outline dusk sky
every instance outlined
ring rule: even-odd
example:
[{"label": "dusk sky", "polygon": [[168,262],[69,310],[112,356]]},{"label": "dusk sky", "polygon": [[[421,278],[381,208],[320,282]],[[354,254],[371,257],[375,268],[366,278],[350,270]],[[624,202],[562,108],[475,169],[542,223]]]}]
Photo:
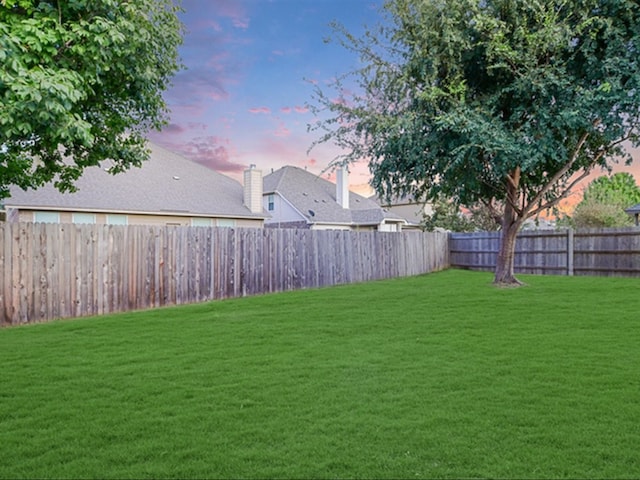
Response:
[{"label": "dusk sky", "polygon": [[[152,134],[152,140],[167,148],[239,180],[242,170],[253,163],[266,174],[285,165],[304,167],[315,173],[322,172],[338,152],[332,145],[322,145],[306,153],[319,133],[307,133],[307,125],[315,119],[306,106],[311,102],[315,85],[326,86],[333,78],[353,70],[357,65],[357,58],[335,42],[324,42],[332,34],[331,21],[338,21],[353,33],[363,32],[363,25],[374,25],[379,19],[380,0],[184,0],[182,20],[187,30],[180,53],[186,68],[175,77],[173,86],[164,96],[171,110],[171,124],[161,132]],[[368,167],[364,164],[352,166],[350,178],[352,190],[370,194]]]},{"label": "dusk sky", "polygon": [[[329,24],[333,21],[339,22],[356,35],[362,32],[364,25],[373,26],[381,20],[380,11],[383,0],[183,0],[184,14],[180,15],[187,30],[180,53],[186,68],[175,77],[173,87],[164,95],[172,114],[170,124],[161,132],[152,134],[152,140],[172,150],[240,181],[242,171],[252,163],[266,173],[285,165],[304,167],[315,173],[321,173],[339,152],[332,145],[322,145],[306,153],[319,133],[307,133],[307,125],[315,120],[306,106],[311,102],[315,84],[324,88],[336,77],[357,68],[358,59],[336,42],[324,42],[329,37],[335,37]],[[364,162],[351,167],[350,182],[352,190],[362,194],[370,195],[368,166]],[[629,171],[640,179],[640,155],[636,152],[633,167],[618,167],[615,171]],[[593,177],[604,173],[599,171]]]}]

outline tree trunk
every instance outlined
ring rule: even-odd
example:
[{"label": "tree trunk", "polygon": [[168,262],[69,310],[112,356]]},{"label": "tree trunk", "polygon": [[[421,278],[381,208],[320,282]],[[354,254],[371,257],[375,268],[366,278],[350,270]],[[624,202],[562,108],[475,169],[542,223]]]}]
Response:
[{"label": "tree trunk", "polygon": [[515,286],[522,284],[514,275],[514,267],[515,249],[516,237],[520,226],[515,223],[512,223],[508,226],[503,225],[500,248],[498,254],[494,280],[494,284],[499,285],[508,285]]},{"label": "tree trunk", "polygon": [[523,284],[514,276],[514,265],[516,237],[523,220],[519,218],[514,206],[518,201],[519,193],[520,169],[518,168],[508,176],[507,189],[507,200],[505,203],[504,213],[502,223],[502,233],[500,247],[498,255],[495,273],[494,284],[498,285],[517,286]]}]

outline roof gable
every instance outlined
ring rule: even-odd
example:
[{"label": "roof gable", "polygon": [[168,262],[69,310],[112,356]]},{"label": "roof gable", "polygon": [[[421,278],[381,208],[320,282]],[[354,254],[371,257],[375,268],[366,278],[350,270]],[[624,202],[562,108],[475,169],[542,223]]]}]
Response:
[{"label": "roof gable", "polygon": [[338,204],[336,198],[336,185],[319,176],[297,167],[286,166],[264,177],[264,194],[278,193],[284,198],[296,209],[303,214],[310,223],[324,223],[366,225],[378,224],[385,220],[403,222],[401,217],[385,211],[375,201],[366,198],[353,192],[349,192],[349,209],[344,209]]}]

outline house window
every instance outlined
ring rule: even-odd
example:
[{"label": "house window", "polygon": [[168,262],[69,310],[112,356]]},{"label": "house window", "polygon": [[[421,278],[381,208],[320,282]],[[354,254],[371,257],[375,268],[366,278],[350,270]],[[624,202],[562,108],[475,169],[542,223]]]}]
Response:
[{"label": "house window", "polygon": [[268,194],[268,209],[269,211],[273,211],[275,207],[275,198],[274,194],[270,194],[269,196]]},{"label": "house window", "polygon": [[95,224],[96,222],[95,214],[83,213],[73,213],[72,216],[72,222],[75,224]]},{"label": "house window", "polygon": [[36,211],[34,214],[34,222],[39,223],[60,223],[60,216],[58,212]]},{"label": "house window", "polygon": [[237,225],[236,224],[235,220],[231,219],[217,219],[217,226],[222,227],[234,227]]},{"label": "house window", "polygon": [[201,227],[211,227],[213,223],[211,218],[192,218],[191,220],[191,224],[192,226]]},{"label": "house window", "polygon": [[109,214],[107,215],[106,216],[106,223],[110,225],[127,225],[128,223],[128,219],[127,215],[117,214]]}]

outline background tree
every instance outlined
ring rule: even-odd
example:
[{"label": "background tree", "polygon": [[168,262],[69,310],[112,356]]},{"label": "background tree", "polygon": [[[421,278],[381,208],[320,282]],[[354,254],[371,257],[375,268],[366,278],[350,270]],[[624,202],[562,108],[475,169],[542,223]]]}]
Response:
[{"label": "background tree", "polygon": [[446,199],[438,198],[433,204],[431,214],[424,214],[422,224],[423,228],[427,231],[434,231],[438,229],[442,229],[454,232],[491,231],[499,230],[500,226],[500,215],[494,205],[490,205],[478,204],[466,209],[466,212],[461,211],[460,205]]},{"label": "background tree", "polygon": [[585,190],[582,201],[575,208],[571,221],[572,225],[577,228],[620,227],[633,225],[633,220],[624,210],[640,202],[640,188],[637,184],[635,179],[630,173],[617,173],[611,176],[601,176],[591,182]]},{"label": "background tree", "polygon": [[182,26],[177,17],[178,8],[169,0],[80,0],[70,1],[48,0],[0,0],[0,198],[7,197],[10,185],[33,188],[53,180],[60,190],[70,190],[84,168],[109,158],[115,162],[110,171],[117,173],[148,158],[145,141],[148,130],[161,128],[166,122],[167,109],[161,95],[180,66],[177,49],[182,40]]},{"label": "background tree", "polygon": [[432,213],[423,215],[422,227],[427,231],[435,231],[440,229],[455,232],[467,232],[474,231],[475,227],[469,218],[462,214],[458,205],[445,199],[438,199],[432,203]]},{"label": "background tree", "polygon": [[[502,0],[389,0],[385,6],[387,22],[358,39],[338,27],[342,43],[360,56],[362,68],[335,83],[338,95],[316,90],[316,114],[329,116],[310,128],[323,132],[317,142],[332,141],[349,152],[335,162],[369,158],[373,185],[380,196],[412,194],[433,199],[442,195],[467,207],[480,201],[504,204],[502,215],[502,240],[495,273],[495,283],[518,283],[513,273],[515,236],[525,220],[555,206],[570,190],[596,167],[606,167],[610,162],[631,159],[621,144],[628,139],[633,145],[639,144],[640,82],[640,5],[635,1],[576,0],[524,1]],[[349,96],[343,86],[353,77],[359,93]]]}]

